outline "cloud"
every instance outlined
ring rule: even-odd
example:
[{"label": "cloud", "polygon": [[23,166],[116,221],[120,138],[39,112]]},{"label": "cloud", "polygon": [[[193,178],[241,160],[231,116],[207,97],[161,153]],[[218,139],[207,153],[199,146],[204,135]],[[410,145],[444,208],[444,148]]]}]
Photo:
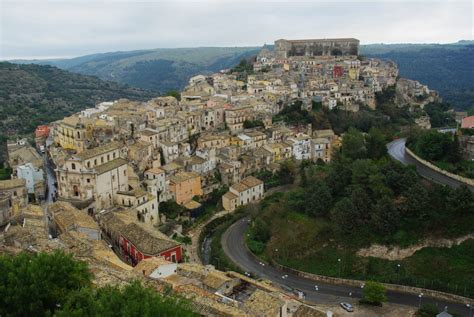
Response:
[{"label": "cloud", "polygon": [[0,58],[23,57],[75,56],[99,52],[165,47],[226,46],[259,46],[279,38],[304,38],[357,37],[363,43],[438,42],[442,43],[473,38],[473,6],[471,1],[430,1],[426,0],[408,1],[387,0],[383,1],[359,1],[351,0],[326,2],[316,1],[131,1],[120,0],[86,1],[71,0],[59,1],[7,1],[0,1]]}]

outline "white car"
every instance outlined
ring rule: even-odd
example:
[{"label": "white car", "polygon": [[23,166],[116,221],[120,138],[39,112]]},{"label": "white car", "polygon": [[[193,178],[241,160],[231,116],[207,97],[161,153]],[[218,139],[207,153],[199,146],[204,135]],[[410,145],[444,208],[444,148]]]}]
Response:
[{"label": "white car", "polygon": [[348,312],[353,312],[354,310],[352,305],[346,302],[341,302],[340,305],[342,308]]}]

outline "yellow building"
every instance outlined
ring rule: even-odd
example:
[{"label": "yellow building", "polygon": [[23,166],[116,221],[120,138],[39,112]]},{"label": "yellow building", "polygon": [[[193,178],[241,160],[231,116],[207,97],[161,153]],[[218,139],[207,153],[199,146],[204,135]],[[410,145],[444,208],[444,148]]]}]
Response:
[{"label": "yellow building", "polygon": [[91,120],[87,118],[81,118],[77,116],[71,116],[57,122],[55,126],[55,135],[54,139],[55,143],[63,148],[63,149],[74,150],[78,153],[84,151],[86,148],[86,142],[88,139],[88,131],[90,131]]}]

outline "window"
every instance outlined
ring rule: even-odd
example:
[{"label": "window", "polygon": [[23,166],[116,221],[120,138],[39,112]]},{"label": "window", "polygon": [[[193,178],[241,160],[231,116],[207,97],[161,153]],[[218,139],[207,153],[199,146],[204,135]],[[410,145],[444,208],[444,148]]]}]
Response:
[{"label": "window", "polygon": [[126,172],[128,171],[124,170],[123,172],[124,176],[126,176]]},{"label": "window", "polygon": [[90,168],[90,161],[87,161],[87,167]]},{"label": "window", "polygon": [[98,165],[97,164],[97,159],[94,159],[94,166]]},{"label": "window", "polygon": [[104,163],[104,157],[102,155],[101,159],[101,163]]},{"label": "window", "polygon": [[71,166],[71,167],[74,171],[76,168],[75,163],[72,163]]},{"label": "window", "polygon": [[116,157],[116,153],[114,151],[113,153],[113,159],[117,158]]},{"label": "window", "polygon": [[87,183],[90,183],[90,179],[88,177],[87,179]]},{"label": "window", "polygon": [[110,159],[110,154],[107,154],[107,161],[111,160]]}]

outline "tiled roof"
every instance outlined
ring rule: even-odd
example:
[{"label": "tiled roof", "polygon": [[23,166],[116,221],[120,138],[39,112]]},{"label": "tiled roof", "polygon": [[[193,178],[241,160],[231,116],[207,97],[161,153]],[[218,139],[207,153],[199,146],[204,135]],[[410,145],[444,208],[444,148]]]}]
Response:
[{"label": "tiled roof", "polygon": [[225,197],[227,199],[232,200],[237,198],[239,197],[235,194],[229,191],[229,192],[226,193],[222,196]]},{"label": "tiled roof", "polygon": [[166,236],[157,230],[149,229],[135,223],[130,223],[123,228],[121,233],[138,249],[142,252],[147,255],[157,255],[160,253],[180,245],[179,243],[175,241],[170,239]]},{"label": "tiled roof", "polygon": [[270,316],[274,315],[279,312],[280,308],[284,305],[284,301],[279,298],[275,295],[257,289],[244,303],[244,307],[250,311],[250,313],[259,316]]},{"label": "tiled roof", "polygon": [[161,174],[164,173],[164,170],[163,170],[159,168],[155,167],[156,168],[152,168],[145,171],[145,173],[157,174]]},{"label": "tiled roof", "polygon": [[86,150],[78,154],[74,154],[73,157],[75,157],[81,160],[86,160],[91,158],[97,156],[104,154],[108,152],[113,151],[122,147],[123,147],[123,145],[117,142],[111,142],[106,144],[105,144],[95,148]]},{"label": "tiled roof", "polygon": [[254,187],[263,184],[264,182],[252,176],[249,176],[245,178],[240,182],[242,183],[249,187]]},{"label": "tiled roof", "polygon": [[106,172],[110,171],[119,167],[127,164],[127,160],[120,158],[113,160],[99,166],[95,167],[95,171],[96,170],[98,174],[102,174]]}]

